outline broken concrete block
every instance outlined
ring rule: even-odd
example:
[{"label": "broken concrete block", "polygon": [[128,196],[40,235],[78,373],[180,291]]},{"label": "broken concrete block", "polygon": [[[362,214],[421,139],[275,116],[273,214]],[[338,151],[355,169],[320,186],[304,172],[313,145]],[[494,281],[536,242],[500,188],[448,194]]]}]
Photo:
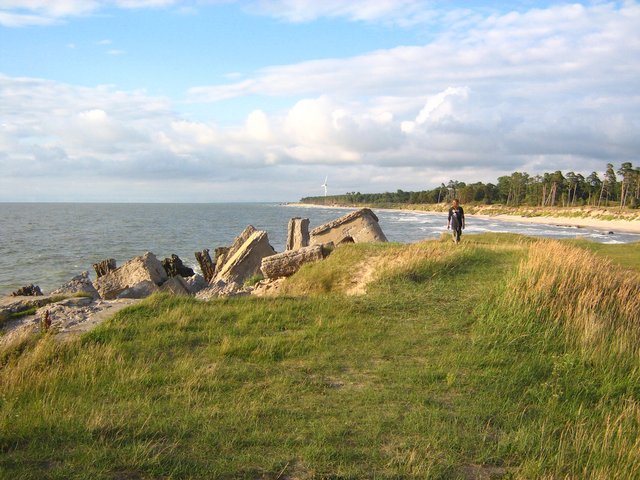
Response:
[{"label": "broken concrete block", "polygon": [[296,250],[309,246],[309,219],[296,217],[290,219],[288,225],[288,229],[286,250]]},{"label": "broken concrete block", "polygon": [[159,290],[159,287],[153,282],[149,280],[144,280],[144,281],[137,283],[131,287],[124,290],[119,293],[115,298],[122,299],[140,299],[145,298],[151,295]]},{"label": "broken concrete block", "polygon": [[379,225],[377,216],[368,208],[363,208],[343,216],[333,221],[320,226],[312,230],[310,234],[310,241],[311,245],[317,245],[332,242],[337,245],[350,236],[355,243],[378,242],[386,242],[387,239]]},{"label": "broken concrete block", "polygon": [[[249,227],[253,230],[243,243],[238,248],[236,241],[231,248],[221,269],[217,272],[216,276],[212,282],[224,281],[226,284],[237,283],[241,285],[252,276],[260,273],[261,262],[263,258],[275,254],[274,250],[269,243],[267,232],[255,230],[253,227]],[[247,232],[248,226],[243,233]]]},{"label": "broken concrete block", "polygon": [[271,278],[287,277],[292,275],[300,269],[302,265],[324,259],[325,255],[321,245],[317,245],[289,251],[266,257],[262,259],[261,268],[263,275],[267,278]]},{"label": "broken concrete block", "polygon": [[[107,273],[96,280],[95,285],[101,297],[106,300],[110,300],[116,298],[122,292],[133,287],[142,282],[150,282],[158,286],[165,282],[168,278],[161,262],[157,259],[153,253],[148,252],[141,256],[135,257],[116,269]],[[131,298],[142,298],[140,297],[128,297]]]},{"label": "broken concrete block", "polygon": [[159,289],[161,292],[170,293],[176,295],[190,295],[191,293],[190,289],[188,284],[182,276],[173,276],[166,281]]}]

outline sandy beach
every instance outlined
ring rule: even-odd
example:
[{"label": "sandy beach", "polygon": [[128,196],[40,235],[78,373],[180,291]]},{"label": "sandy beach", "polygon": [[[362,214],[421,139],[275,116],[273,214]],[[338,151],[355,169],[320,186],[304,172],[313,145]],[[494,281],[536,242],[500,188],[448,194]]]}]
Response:
[{"label": "sandy beach", "polygon": [[[604,220],[596,218],[582,217],[542,216],[528,216],[501,214],[494,215],[480,214],[471,214],[467,213],[466,216],[473,218],[481,218],[507,222],[564,226],[568,226],[606,231],[631,233],[640,234],[640,219],[628,220]],[[437,214],[444,215],[447,213],[440,211],[432,211],[412,209],[395,209],[368,207],[374,210],[387,211],[398,211],[415,213],[420,214]],[[333,205],[329,206],[305,204],[299,203],[291,203],[287,206],[297,207],[314,208],[333,208],[337,209],[352,208],[360,208],[362,207]]]},{"label": "sandy beach", "polygon": [[506,215],[502,214],[493,216],[489,215],[469,215],[478,218],[488,218],[501,221],[523,223],[552,225],[565,226],[572,226],[582,228],[587,228],[606,231],[633,233],[640,234],[640,221],[636,220],[627,221],[625,220],[604,220],[581,217],[551,217],[547,216],[533,217],[526,217],[514,215]]}]

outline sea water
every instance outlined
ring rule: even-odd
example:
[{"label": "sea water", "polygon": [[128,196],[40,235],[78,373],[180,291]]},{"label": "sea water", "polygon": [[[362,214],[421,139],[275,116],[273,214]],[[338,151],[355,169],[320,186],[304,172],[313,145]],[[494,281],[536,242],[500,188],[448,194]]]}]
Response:
[{"label": "sea water", "polygon": [[[227,246],[249,224],[268,232],[271,245],[279,252],[285,248],[288,219],[295,216],[309,218],[311,229],[353,210],[350,209],[288,206],[279,204],[241,203],[229,204],[120,204],[0,203],[0,296],[31,283],[39,285],[45,293],[87,269],[93,275],[92,264],[107,258],[115,258],[118,264],[150,250],[160,259],[176,253],[186,264],[198,270],[193,252]],[[580,228],[508,222],[468,217],[464,235],[489,231],[519,233],[536,237],[573,238],[579,236],[599,242],[618,243],[640,241],[640,235],[619,233],[611,235],[605,232]],[[447,218],[445,213],[417,213],[387,210],[375,210],[383,230],[390,241],[409,243],[425,239],[438,238],[446,229]]]}]

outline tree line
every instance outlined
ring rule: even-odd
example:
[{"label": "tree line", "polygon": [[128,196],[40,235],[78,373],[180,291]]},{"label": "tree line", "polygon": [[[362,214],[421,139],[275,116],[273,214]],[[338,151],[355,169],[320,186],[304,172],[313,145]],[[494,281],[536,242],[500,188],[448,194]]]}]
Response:
[{"label": "tree line", "polygon": [[370,193],[351,192],[341,195],[306,197],[300,200],[304,203],[379,204],[432,204],[451,201],[454,197],[465,203],[488,204],[496,203],[511,206],[614,206],[634,208],[640,208],[640,168],[634,167],[631,162],[625,162],[616,170],[610,162],[602,178],[597,172],[592,172],[587,176],[571,171],[564,174],[560,171],[538,175],[531,175],[525,172],[514,172],[510,175],[498,177],[496,184],[479,182],[468,183],[452,180],[431,190]]}]

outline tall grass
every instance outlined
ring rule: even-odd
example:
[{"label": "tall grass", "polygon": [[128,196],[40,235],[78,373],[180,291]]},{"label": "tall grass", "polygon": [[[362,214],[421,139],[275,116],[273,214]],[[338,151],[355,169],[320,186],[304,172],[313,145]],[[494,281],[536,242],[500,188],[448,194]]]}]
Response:
[{"label": "tall grass", "polygon": [[489,374],[482,379],[494,383],[495,395],[510,398],[505,404],[505,415],[514,418],[501,443],[502,454],[521,459],[515,478],[582,479],[640,478],[640,317],[640,274],[614,264],[603,256],[557,241],[537,241],[529,246],[517,269],[508,276],[503,287],[487,302],[482,305],[484,320],[476,325],[477,344],[485,354],[489,365],[498,369],[499,375]]},{"label": "tall grass", "polygon": [[568,334],[577,336],[583,347],[597,355],[626,354],[637,357],[640,353],[640,274],[614,266],[607,258],[555,241],[540,241],[530,247],[526,259],[522,260],[517,272],[508,283],[503,301],[513,308],[532,311],[541,318],[566,325]]}]

